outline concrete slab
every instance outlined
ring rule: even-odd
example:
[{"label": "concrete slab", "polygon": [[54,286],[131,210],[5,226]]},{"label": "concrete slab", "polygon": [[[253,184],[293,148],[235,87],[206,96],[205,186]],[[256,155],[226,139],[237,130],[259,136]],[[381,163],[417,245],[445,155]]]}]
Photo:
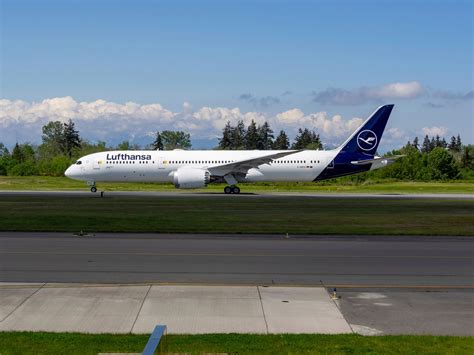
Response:
[{"label": "concrete slab", "polygon": [[157,324],[166,324],[170,334],[236,333],[350,333],[350,329],[337,308],[323,288],[232,286],[210,286],[188,285],[184,286],[142,285],[105,285],[47,284],[40,287],[27,287],[27,285],[5,285],[0,291],[0,330],[76,332],[97,333],[150,333]]},{"label": "concrete slab", "polygon": [[462,290],[436,289],[432,290],[380,289],[340,289],[338,293],[341,297],[340,303],[342,312],[356,333],[364,335],[375,335],[384,334],[399,335],[401,334],[474,336],[474,290],[470,289]]},{"label": "concrete slab", "polygon": [[257,287],[226,286],[153,286],[147,297],[132,331],[134,333],[150,333],[157,324],[166,324],[169,334],[175,334],[226,333],[266,333],[266,327]]},{"label": "concrete slab", "polygon": [[32,295],[39,289],[39,287],[19,288],[14,288],[12,285],[12,288],[4,288],[0,289],[0,324],[15,310]]},{"label": "concrete slab", "polygon": [[324,333],[328,334],[351,333],[352,331],[350,327],[335,304],[330,298],[325,289],[320,288],[259,287],[269,333]]},{"label": "concrete slab", "polygon": [[116,333],[123,333],[130,332],[143,301],[150,286],[122,286],[120,287],[91,287],[43,288],[31,297],[10,315],[4,322],[0,323],[0,330],[9,330],[75,332],[103,333],[107,332]]}]

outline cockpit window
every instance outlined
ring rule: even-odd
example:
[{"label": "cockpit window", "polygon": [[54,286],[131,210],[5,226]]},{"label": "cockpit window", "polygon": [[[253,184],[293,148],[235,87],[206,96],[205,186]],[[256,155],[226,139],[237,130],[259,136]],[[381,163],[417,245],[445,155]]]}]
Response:
[{"label": "cockpit window", "polygon": [[77,161],[76,164],[76,165],[80,165],[83,163],[81,161]]}]

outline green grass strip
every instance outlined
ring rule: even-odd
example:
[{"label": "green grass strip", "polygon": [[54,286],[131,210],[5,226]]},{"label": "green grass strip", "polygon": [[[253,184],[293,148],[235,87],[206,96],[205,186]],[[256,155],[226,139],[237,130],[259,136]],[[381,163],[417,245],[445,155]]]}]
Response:
[{"label": "green grass strip", "polygon": [[[316,183],[312,182],[304,183],[252,183],[239,185],[243,192],[255,192],[259,193],[272,192],[296,192],[333,193],[338,192],[351,193],[474,193],[474,181],[428,182],[400,182],[387,180],[358,182],[339,180],[330,180]],[[33,176],[0,176],[0,190],[80,190],[89,191],[85,182],[76,181],[63,177]],[[99,190],[112,191],[184,191],[175,189],[172,184],[154,183],[98,183]],[[225,185],[221,184],[211,184],[206,188],[195,191],[202,192],[222,192]]]},{"label": "green grass strip", "polygon": [[[351,334],[347,335],[313,335],[307,334],[287,335],[212,334],[214,335],[170,335],[165,337],[164,350],[170,353],[186,353],[191,354],[214,353],[247,354],[381,354],[472,354],[474,350],[473,337],[431,336],[379,336],[369,337]],[[148,339],[148,335],[128,335],[61,333],[27,332],[0,332],[0,351],[1,355],[12,354],[96,354],[102,352],[141,352]]]},{"label": "green grass strip", "polygon": [[103,198],[91,194],[82,196],[3,196],[0,200],[0,231],[13,231],[114,232],[198,233],[250,233],[360,235],[449,235],[474,236],[474,200],[424,199],[396,199],[390,198],[348,199],[300,197],[210,196],[167,197],[163,196],[107,196]]}]

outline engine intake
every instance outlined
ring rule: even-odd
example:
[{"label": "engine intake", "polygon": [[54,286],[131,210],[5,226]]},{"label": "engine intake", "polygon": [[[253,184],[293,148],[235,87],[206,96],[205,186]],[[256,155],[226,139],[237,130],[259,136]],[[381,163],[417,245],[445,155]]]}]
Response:
[{"label": "engine intake", "polygon": [[197,168],[180,168],[174,173],[173,178],[173,182],[176,188],[184,189],[188,189],[201,188],[205,187],[209,184],[210,180],[210,173],[206,170],[201,169]]}]

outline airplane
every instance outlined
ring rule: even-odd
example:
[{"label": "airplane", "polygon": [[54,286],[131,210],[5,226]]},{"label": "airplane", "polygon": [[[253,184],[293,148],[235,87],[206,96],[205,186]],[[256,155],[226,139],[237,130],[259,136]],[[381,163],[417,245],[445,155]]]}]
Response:
[{"label": "airplane", "polygon": [[65,176],[78,180],[86,181],[92,193],[97,191],[96,182],[172,182],[177,189],[192,189],[203,188],[212,183],[227,183],[224,189],[224,194],[240,194],[238,183],[255,182],[300,182],[319,181],[381,168],[390,164],[402,156],[381,157],[376,155],[377,148],[394,105],[385,105],[380,107],[342,144],[338,148],[329,150],[177,150],[106,151],[87,155],[79,159],[65,171]]}]

